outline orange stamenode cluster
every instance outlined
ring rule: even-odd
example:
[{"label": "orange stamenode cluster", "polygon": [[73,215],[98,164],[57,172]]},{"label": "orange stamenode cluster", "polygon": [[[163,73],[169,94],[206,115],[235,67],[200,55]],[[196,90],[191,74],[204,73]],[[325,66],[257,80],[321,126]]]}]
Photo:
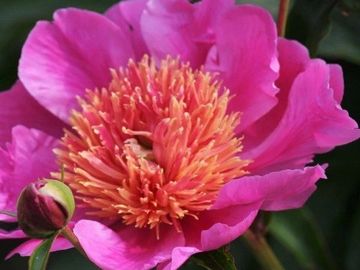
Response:
[{"label": "orange stamenode cluster", "polygon": [[181,231],[179,220],[188,215],[196,218],[199,212],[210,208],[216,198],[220,188],[229,181],[246,173],[244,168],[249,162],[240,159],[238,155],[241,150],[241,139],[235,137],[234,130],[239,121],[239,114],[226,114],[229,97],[228,90],[221,94],[220,84],[213,79],[210,73],[199,70],[193,71],[189,66],[169,57],[158,68],[146,55],[138,65],[130,60],[127,69],[112,70],[112,81],[108,89],[88,91],[85,99],[78,99],[82,110],[73,112],[70,120],[74,131],[66,131],[62,141],[62,148],[55,151],[60,163],[64,165],[64,180],[74,191],[79,202],[88,209],[88,213],[102,218],[113,219],[122,219],[125,224],[132,224],[140,228],[146,227],[159,229],[161,223],[171,224]]}]

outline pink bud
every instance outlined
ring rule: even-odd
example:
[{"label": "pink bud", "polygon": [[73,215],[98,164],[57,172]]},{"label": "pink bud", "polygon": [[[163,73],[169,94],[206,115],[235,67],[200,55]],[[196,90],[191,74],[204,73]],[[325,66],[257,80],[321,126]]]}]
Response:
[{"label": "pink bud", "polygon": [[18,200],[17,207],[17,215],[19,226],[26,234],[32,237],[45,238],[64,227],[72,217],[74,210],[74,199],[70,189],[62,182],[54,180],[42,180],[35,183],[30,184],[24,188]]}]

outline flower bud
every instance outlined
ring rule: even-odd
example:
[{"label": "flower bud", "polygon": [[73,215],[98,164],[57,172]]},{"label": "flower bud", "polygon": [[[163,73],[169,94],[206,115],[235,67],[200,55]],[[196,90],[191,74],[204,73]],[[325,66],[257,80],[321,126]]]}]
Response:
[{"label": "flower bud", "polygon": [[39,238],[45,238],[49,236],[65,226],[69,221],[74,213],[75,205],[73,194],[68,186],[61,182],[56,180],[51,180],[45,179],[28,185],[23,190],[17,202],[17,215],[19,226],[28,236]]}]

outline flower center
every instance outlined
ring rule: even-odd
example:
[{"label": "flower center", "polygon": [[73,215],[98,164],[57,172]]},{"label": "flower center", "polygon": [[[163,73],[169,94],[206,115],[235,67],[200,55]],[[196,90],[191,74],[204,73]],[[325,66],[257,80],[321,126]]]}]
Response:
[{"label": "flower center", "polygon": [[159,68],[145,55],[138,64],[130,60],[126,69],[112,70],[112,80],[109,87],[87,92],[86,97],[79,100],[81,111],[74,111],[70,120],[74,131],[65,131],[61,148],[55,151],[59,161],[64,167],[64,181],[72,188],[80,205],[87,208],[87,214],[116,221],[120,219],[126,224],[132,224],[139,228],[145,227],[159,229],[159,225],[163,223],[174,225],[177,230],[181,230],[179,221],[187,215],[196,218],[199,212],[209,209],[214,202],[221,187],[232,179],[246,174],[245,168],[249,161],[241,159],[238,155],[241,150],[241,139],[235,136],[234,130],[239,122],[239,114],[226,114],[229,95],[211,75],[201,70],[192,70],[189,66],[169,57],[161,63]]}]

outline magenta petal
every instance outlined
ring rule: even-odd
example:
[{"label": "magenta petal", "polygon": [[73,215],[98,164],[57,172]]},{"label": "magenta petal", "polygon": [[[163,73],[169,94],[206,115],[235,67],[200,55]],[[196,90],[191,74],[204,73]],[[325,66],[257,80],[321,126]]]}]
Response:
[{"label": "magenta petal", "polygon": [[201,232],[201,250],[209,250],[216,249],[234,240],[244,233],[250,226],[255,218],[258,212],[260,205],[259,201],[254,203],[250,203],[246,205],[239,205],[231,207],[224,208],[219,210],[211,210],[204,214],[201,218],[209,224],[213,224],[211,227],[206,229]]},{"label": "magenta petal", "polygon": [[289,93],[294,80],[298,75],[299,73],[303,72],[310,59],[307,49],[297,41],[291,41],[280,38],[278,41],[280,72],[279,78],[277,79],[276,84],[280,89],[277,95],[278,101],[277,105],[268,113],[253,125],[244,131],[244,143],[245,151],[259,145],[276,127],[283,116],[287,106]]},{"label": "magenta petal", "polygon": [[134,56],[128,37],[120,27],[102,15],[93,12],[71,8],[57,11],[54,15],[53,23],[43,21],[38,23],[30,34],[23,48],[19,69],[19,77],[33,97],[41,104],[62,120],[67,121],[71,110],[77,107],[76,95],[82,95],[86,88],[108,86],[110,79],[110,68],[116,68],[126,65],[130,57]]},{"label": "magenta petal", "polygon": [[208,69],[220,72],[221,78],[234,96],[229,105],[229,110],[243,113],[239,129],[239,132],[254,122],[269,111],[277,102],[276,96],[277,88],[273,85],[278,75],[279,66],[277,61],[276,42],[277,38],[275,24],[270,14],[264,10],[255,6],[245,5],[241,5],[225,13],[217,25],[216,30],[216,44],[212,52],[209,56],[208,62],[206,66]]},{"label": "magenta petal", "polygon": [[172,251],[175,247],[184,245],[183,235],[175,231],[171,226],[167,231],[161,232],[159,241],[156,238],[155,232],[147,229],[142,230],[127,226],[117,232],[115,232],[99,222],[87,220],[81,220],[74,226],[74,232],[78,238],[82,246],[91,260],[96,264],[103,269],[140,269],[150,269],[160,263],[170,259]]},{"label": "magenta petal", "polygon": [[[23,243],[9,253],[6,257],[7,260],[16,254],[18,254],[21,256],[30,256],[36,247],[40,244],[42,240],[36,239],[32,239]],[[54,242],[51,248],[51,251],[57,251],[69,249],[73,247],[71,243],[67,240],[65,238],[59,237],[54,241]]]},{"label": "magenta petal", "polygon": [[121,1],[120,3],[113,5],[110,9],[106,11],[105,16],[107,17],[117,24],[120,28],[128,30],[128,34],[135,52],[136,58],[138,61],[146,53],[148,53],[148,50],[142,36],[140,25],[140,20],[141,16],[146,4],[147,0],[130,0],[125,1]]},{"label": "magenta petal", "polygon": [[180,246],[173,249],[171,259],[161,264],[159,269],[166,270],[173,270],[177,269],[193,254],[218,248],[228,243],[242,235],[250,226],[256,216],[261,204],[259,201],[254,203],[226,207],[222,209],[211,210],[200,213],[198,221],[191,218],[186,218],[182,223],[182,227],[186,240],[186,246]]},{"label": "magenta petal", "polygon": [[[152,56],[155,57],[158,61],[169,55],[176,56],[180,55],[183,60],[191,60],[194,65],[201,62],[196,54],[197,50],[196,44],[192,41],[189,26],[193,20],[193,7],[188,1],[160,0],[148,1],[147,7],[141,19],[141,26],[144,38]],[[161,45],[159,47],[159,41],[161,41]]]},{"label": "magenta petal", "polygon": [[222,209],[234,205],[244,205],[251,204],[255,202],[261,202],[261,209],[264,210],[275,211],[301,207],[316,188],[315,183],[322,178],[326,178],[324,170],[321,166],[318,165],[314,167],[307,167],[303,169],[291,170],[286,170],[275,172],[260,176],[260,175],[243,177],[237,180],[234,180],[225,185],[220,192],[217,200],[213,206],[213,209]]},{"label": "magenta petal", "polygon": [[[58,140],[40,131],[32,129],[28,129],[22,126],[15,126],[12,131],[12,142],[8,144],[6,149],[0,149],[0,209],[2,209],[15,212],[17,199],[23,187],[29,183],[43,177],[48,177],[50,172],[56,170],[57,166],[55,161],[55,157],[52,151],[58,144]],[[0,220],[15,220],[12,218],[4,215],[0,215]]]},{"label": "magenta petal", "polygon": [[159,270],[173,270],[180,269],[178,268],[188,260],[192,255],[196,253],[201,252],[202,251],[194,247],[177,247],[173,249],[172,254],[171,260],[165,262],[160,264],[157,268]]},{"label": "magenta petal", "polygon": [[307,65],[305,71],[299,74],[295,79],[291,87],[286,107],[281,119],[272,133],[261,143],[255,147],[243,153],[244,157],[252,159],[253,163],[249,167],[249,171],[261,173],[287,168],[299,168],[311,161],[314,154],[327,152],[336,146],[348,143],[360,137],[360,131],[355,121],[351,119],[346,111],[342,110],[340,106],[334,98],[334,91],[329,86],[329,66],[321,60],[311,60]]},{"label": "magenta petal", "polygon": [[61,136],[64,123],[55,117],[45,109],[32,97],[29,94],[23,86],[18,80],[10,90],[0,93],[0,102],[1,106],[0,117],[0,147],[2,147],[11,140],[11,128],[17,125],[23,125],[41,130],[53,136],[57,137]]},{"label": "magenta petal", "polygon": [[[160,60],[164,58],[168,55],[175,56],[180,56],[183,61],[189,61],[193,67],[198,67],[204,64],[208,51],[215,40],[214,33],[214,28],[218,20],[224,12],[234,5],[234,0],[206,0],[191,5],[189,1],[167,0],[149,0],[141,20],[141,27],[144,38],[151,54],[156,60]],[[161,41],[160,47],[158,42]]]},{"label": "magenta petal", "polygon": [[330,87],[334,92],[334,98],[336,101],[336,102],[340,104],[342,100],[344,93],[344,81],[342,69],[340,65],[335,64],[331,64],[329,65],[330,77],[330,82],[329,80]]},{"label": "magenta petal", "polygon": [[28,236],[24,234],[25,233],[21,230],[17,230],[9,231],[1,230],[0,228],[0,239],[12,239],[23,238],[27,238]]}]

